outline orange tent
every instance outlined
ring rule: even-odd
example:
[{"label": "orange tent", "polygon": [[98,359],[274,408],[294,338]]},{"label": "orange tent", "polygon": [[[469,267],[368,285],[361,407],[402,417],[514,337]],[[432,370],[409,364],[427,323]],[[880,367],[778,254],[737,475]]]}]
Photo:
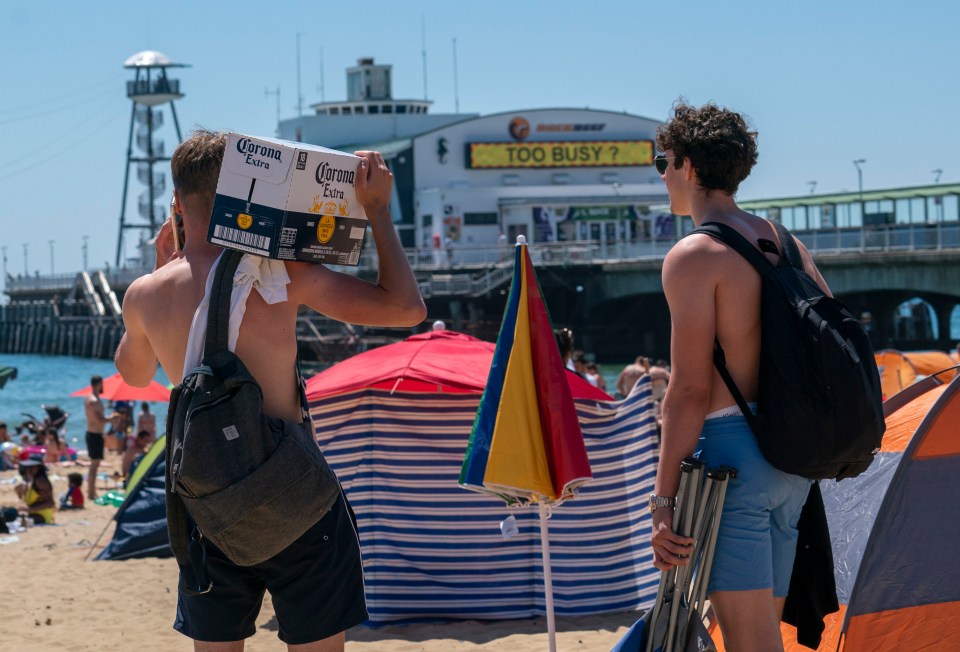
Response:
[{"label": "orange tent", "polygon": [[[876,461],[863,475],[838,482],[824,481],[820,483],[830,527],[840,611],[825,618],[825,628],[818,651],[862,652],[880,650],[960,650],[960,569],[955,546],[960,537],[960,429],[960,380],[952,373],[931,375],[883,403],[887,428]],[[810,650],[796,642],[796,629],[781,623],[786,652]],[[723,650],[722,640],[717,642],[717,650]],[[715,639],[720,639],[719,631],[712,632]]]},{"label": "orange tent", "polygon": [[876,361],[880,372],[882,391],[885,399],[889,398],[914,383],[920,378],[933,374],[958,364],[947,352],[937,351],[920,351],[906,352],[890,349],[875,352]]}]

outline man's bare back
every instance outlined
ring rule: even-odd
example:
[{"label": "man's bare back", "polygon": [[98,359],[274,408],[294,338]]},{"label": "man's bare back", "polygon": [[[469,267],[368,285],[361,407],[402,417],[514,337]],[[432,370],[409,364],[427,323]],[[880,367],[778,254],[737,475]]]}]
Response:
[{"label": "man's bare back", "polygon": [[[134,304],[140,307],[144,334],[151,344],[160,364],[171,381],[178,383],[186,371],[183,367],[190,327],[196,310],[203,298],[207,277],[217,258],[217,255],[203,255],[178,258],[138,281],[135,298],[148,299]],[[267,413],[284,419],[299,420],[299,407],[296,391],[296,380],[293,372],[296,350],[295,326],[298,305],[290,301],[267,305],[255,290],[249,296],[237,343],[236,352],[257,380],[264,392],[264,408]]]},{"label": "man's bare back", "polygon": [[[264,390],[264,412],[276,417],[297,420],[300,414],[294,369],[297,350],[296,321],[298,307],[305,304],[331,318],[356,324],[375,325],[412,325],[420,322],[426,312],[396,235],[382,193],[390,175],[385,166],[373,173],[365,188],[358,182],[358,196],[369,201],[368,213],[381,264],[378,285],[310,263],[285,262],[290,281],[287,287],[288,300],[268,305],[256,291],[250,292],[235,351]],[[202,300],[208,275],[223,249],[206,242],[206,219],[208,207],[194,197],[178,199],[183,214],[192,218],[184,220],[187,244],[182,252],[160,252],[170,260],[148,275],[136,280],[128,290],[123,303],[127,335],[118,350],[117,364],[126,379],[150,365],[145,358],[137,369],[122,369],[136,354],[153,353],[172,382],[181,380],[190,328],[195,311]],[[158,239],[171,237],[170,222],[165,222]],[[135,379],[146,385],[152,375]]]},{"label": "man's bare back", "polygon": [[[727,365],[734,380],[748,402],[756,401],[758,389],[760,342],[760,277],[748,261],[731,248],[707,235],[696,234],[683,239],[668,255],[665,266],[684,266],[684,274],[700,280],[701,292],[676,293],[671,299],[671,313],[686,312],[686,303],[691,303],[691,310],[699,304],[706,304],[705,293],[713,292],[715,332],[725,353]],[[771,240],[781,249],[775,229],[766,220],[741,211],[732,214],[711,216],[703,220],[726,224],[736,230],[755,246],[759,239]],[[735,405],[735,401],[711,362],[711,381],[707,413]],[[829,293],[827,286],[802,243],[795,239],[804,260],[805,270]],[[764,253],[770,262],[777,264],[778,255]],[[707,343],[712,351],[712,340]]]}]

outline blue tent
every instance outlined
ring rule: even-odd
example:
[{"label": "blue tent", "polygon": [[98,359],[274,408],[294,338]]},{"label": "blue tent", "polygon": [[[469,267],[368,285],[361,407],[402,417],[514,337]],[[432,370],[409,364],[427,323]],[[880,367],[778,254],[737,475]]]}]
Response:
[{"label": "blue tent", "polygon": [[114,517],[116,527],[112,540],[95,559],[99,560],[118,560],[149,557],[171,557],[166,524],[165,497],[165,440],[160,436],[131,474],[126,497]]}]

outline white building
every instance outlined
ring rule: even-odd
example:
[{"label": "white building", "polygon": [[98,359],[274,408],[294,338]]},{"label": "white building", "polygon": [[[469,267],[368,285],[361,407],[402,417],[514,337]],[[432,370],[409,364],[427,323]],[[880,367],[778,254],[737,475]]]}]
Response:
[{"label": "white building", "polygon": [[588,109],[551,108],[512,111],[486,116],[474,114],[428,114],[429,100],[394,100],[391,95],[390,66],[363,59],[348,71],[348,99],[312,105],[317,114],[280,122],[280,137],[345,150],[376,149],[382,152],[395,176],[394,219],[405,247],[456,248],[497,244],[502,235],[511,243],[522,233],[533,243],[574,241],[639,242],[653,239],[674,240],[678,232],[673,216],[665,208],[667,192],[653,166],[655,132],[660,122],[630,114]]}]

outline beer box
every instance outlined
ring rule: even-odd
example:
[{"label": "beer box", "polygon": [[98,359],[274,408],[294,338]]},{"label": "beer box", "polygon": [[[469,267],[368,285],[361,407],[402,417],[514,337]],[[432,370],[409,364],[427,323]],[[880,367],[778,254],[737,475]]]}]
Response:
[{"label": "beer box", "polygon": [[344,265],[358,265],[367,224],[366,214],[356,198],[355,179],[360,159],[356,156],[318,146],[230,133],[219,176],[208,236],[210,243],[275,259]]}]

